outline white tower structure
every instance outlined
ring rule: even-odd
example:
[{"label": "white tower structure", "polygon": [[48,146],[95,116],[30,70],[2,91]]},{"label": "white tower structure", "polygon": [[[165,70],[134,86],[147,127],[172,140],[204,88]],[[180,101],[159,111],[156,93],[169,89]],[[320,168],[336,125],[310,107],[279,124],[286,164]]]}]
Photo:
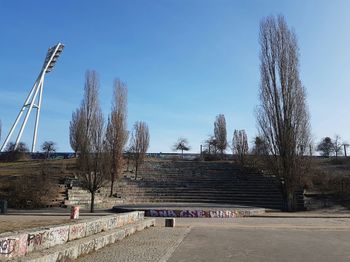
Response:
[{"label": "white tower structure", "polygon": [[1,152],[5,150],[8,143],[14,131],[24,112],[27,111],[20,129],[17,136],[15,143],[15,149],[16,149],[20,140],[29,117],[31,112],[33,108],[36,109],[36,116],[32,143],[31,152],[35,152],[38,126],[39,121],[41,104],[42,100],[43,88],[45,74],[51,72],[58,58],[63,50],[64,46],[62,43],[59,43],[49,49],[46,56],[42,69],[31,90],[21,109],[4,142],[1,148]]}]

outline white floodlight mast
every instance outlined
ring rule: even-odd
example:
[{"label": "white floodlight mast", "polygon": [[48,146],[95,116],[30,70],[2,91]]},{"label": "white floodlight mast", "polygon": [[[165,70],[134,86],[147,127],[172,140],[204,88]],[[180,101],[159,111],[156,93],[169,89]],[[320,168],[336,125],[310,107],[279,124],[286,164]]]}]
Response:
[{"label": "white floodlight mast", "polygon": [[51,72],[58,58],[63,50],[64,46],[62,43],[59,43],[53,47],[49,48],[41,71],[28,96],[23,105],[2,146],[0,151],[4,151],[22,115],[26,109],[28,109],[23,122],[20,129],[15,142],[15,150],[18,145],[31,112],[33,108],[37,109],[36,114],[34,130],[32,143],[31,152],[34,152],[35,150],[37,136],[37,132],[40,115],[40,111],[42,99],[44,79],[45,74]]}]

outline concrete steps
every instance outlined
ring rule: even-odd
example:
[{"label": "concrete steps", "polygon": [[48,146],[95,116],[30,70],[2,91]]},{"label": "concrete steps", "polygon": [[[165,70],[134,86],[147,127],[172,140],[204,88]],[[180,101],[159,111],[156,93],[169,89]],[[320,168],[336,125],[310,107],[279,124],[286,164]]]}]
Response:
[{"label": "concrete steps", "polygon": [[133,180],[133,174],[126,174],[125,178],[120,182],[117,189],[118,195],[127,202],[135,203],[150,202],[160,203],[164,202],[193,203],[191,202],[206,203],[216,203],[246,205],[278,209],[282,209],[283,203],[279,180],[275,177],[244,170],[234,164],[226,162],[209,162],[179,161],[175,162],[165,161],[146,163],[139,173],[138,180]]},{"label": "concrete steps", "polygon": [[105,246],[143,229],[154,225],[156,220],[150,219],[144,219],[144,211],[135,211],[119,214],[109,215],[80,220],[74,220],[69,223],[64,224],[47,226],[0,234],[1,251],[0,256],[0,261],[21,261],[44,262],[69,261],[76,258],[81,255],[97,250]]},{"label": "concrete steps", "polygon": [[144,229],[155,225],[155,219],[146,218],[144,220],[112,230],[106,232],[102,232],[94,235],[77,240],[45,250],[40,252],[36,252],[29,255],[18,260],[22,262],[55,262],[57,261],[62,262],[74,260],[80,256],[96,251],[106,246],[114,243],[121,240],[130,235],[135,233],[135,232],[144,230]]}]

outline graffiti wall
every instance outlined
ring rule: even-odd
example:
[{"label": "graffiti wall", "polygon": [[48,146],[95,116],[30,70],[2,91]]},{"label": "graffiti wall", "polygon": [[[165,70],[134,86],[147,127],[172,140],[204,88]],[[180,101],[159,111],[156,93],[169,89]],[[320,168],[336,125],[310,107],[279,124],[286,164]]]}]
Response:
[{"label": "graffiti wall", "polygon": [[236,217],[240,215],[236,210],[147,210],[146,212],[146,216],[157,217],[178,217],[197,218],[232,218]]},{"label": "graffiti wall", "polygon": [[[22,256],[29,252],[46,249],[56,245],[62,244],[72,240],[81,238],[104,231],[110,230],[136,221],[145,215],[143,212],[131,212],[128,213],[113,215],[100,218],[95,218],[86,220],[79,223],[75,223],[70,225],[58,226],[43,228],[38,228],[27,231],[0,234],[0,261],[14,257]],[[93,240],[91,245],[81,246],[83,247],[82,253],[90,251],[92,245],[94,245]],[[95,244],[98,246],[104,246],[103,242]],[[109,241],[107,239],[99,241]]]},{"label": "graffiti wall", "polygon": [[20,234],[12,237],[0,238],[0,261],[2,256],[5,257],[10,257],[22,255],[26,254],[27,250],[27,234]]},{"label": "graffiti wall", "polygon": [[68,241],[69,230],[69,226],[60,226],[62,227],[57,227],[51,228],[44,230],[28,233],[27,242],[27,251],[30,252],[38,250],[40,250],[51,247],[55,245],[62,244]]}]

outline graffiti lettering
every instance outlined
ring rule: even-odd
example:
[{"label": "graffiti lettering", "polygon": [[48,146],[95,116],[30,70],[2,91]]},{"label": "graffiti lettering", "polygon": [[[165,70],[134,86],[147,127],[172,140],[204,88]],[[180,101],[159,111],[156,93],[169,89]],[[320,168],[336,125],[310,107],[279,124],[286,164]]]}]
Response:
[{"label": "graffiti lettering", "polygon": [[147,216],[156,217],[178,217],[199,218],[232,218],[237,217],[236,211],[230,210],[217,210],[213,211],[201,210],[147,210],[146,213]]},{"label": "graffiti lettering", "polygon": [[16,239],[2,239],[4,240],[0,240],[0,254],[4,254],[6,255],[10,254],[14,251],[16,243]]}]

